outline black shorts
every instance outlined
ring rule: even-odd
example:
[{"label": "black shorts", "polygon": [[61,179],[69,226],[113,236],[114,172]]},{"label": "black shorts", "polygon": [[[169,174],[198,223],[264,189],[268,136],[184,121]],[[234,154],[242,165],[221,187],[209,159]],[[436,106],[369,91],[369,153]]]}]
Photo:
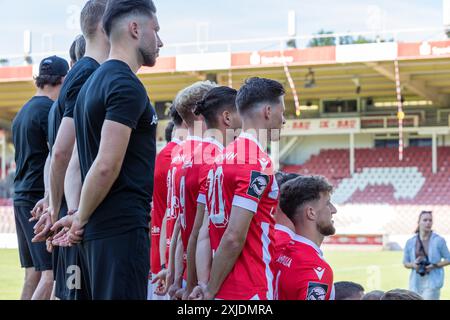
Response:
[{"label": "black shorts", "polygon": [[35,207],[30,205],[18,205],[14,204],[14,211],[18,242],[20,259],[22,268],[30,268],[34,267],[36,271],[45,271],[52,270],[52,256],[46,249],[46,242],[34,243],[31,241],[34,236],[34,230],[33,228],[37,221],[30,222],[28,221],[31,217],[31,210]]},{"label": "black shorts", "polygon": [[52,263],[53,275],[55,282],[57,278],[57,267],[58,261],[59,247],[55,246],[57,247],[53,247],[52,254]]},{"label": "black shorts", "polygon": [[[53,271],[55,283],[55,296],[59,299],[63,299],[64,297],[64,290],[65,284],[63,275],[64,275],[63,271],[62,271],[58,268],[60,263],[59,258],[60,260],[61,249],[63,248],[57,247],[53,247],[52,257],[53,263]],[[58,220],[65,216],[67,213],[67,206],[65,205],[65,201],[63,201],[62,206],[60,212],[58,216]]]},{"label": "black shorts", "polygon": [[58,283],[56,291],[60,293],[59,299],[63,300],[89,300],[89,287],[85,279],[84,270],[86,270],[86,266],[83,260],[79,249],[79,245],[76,246],[60,248],[60,252],[58,264]]},{"label": "black shorts", "polygon": [[86,241],[81,244],[82,252],[85,256],[87,265],[87,278],[90,284],[91,298],[94,300],[146,300],[148,287],[148,274],[150,266],[149,257],[150,241],[148,233],[144,228],[139,228],[123,234],[103,239],[99,239]]}]

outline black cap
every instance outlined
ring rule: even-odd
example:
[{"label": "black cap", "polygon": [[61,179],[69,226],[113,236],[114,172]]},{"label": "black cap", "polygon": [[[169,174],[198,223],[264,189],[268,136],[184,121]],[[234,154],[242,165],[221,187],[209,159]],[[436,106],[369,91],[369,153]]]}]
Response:
[{"label": "black cap", "polygon": [[47,58],[46,58],[41,61],[39,69],[39,76],[45,76],[43,75],[54,76],[66,76],[69,70],[69,65],[65,59],[56,56],[52,56]]}]

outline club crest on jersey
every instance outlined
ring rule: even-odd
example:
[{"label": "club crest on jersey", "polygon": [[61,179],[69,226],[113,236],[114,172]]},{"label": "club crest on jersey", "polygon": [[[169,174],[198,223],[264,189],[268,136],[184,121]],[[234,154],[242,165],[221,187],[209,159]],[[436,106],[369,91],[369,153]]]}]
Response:
[{"label": "club crest on jersey", "polygon": [[328,288],[328,285],[321,283],[313,282],[309,282],[308,284],[308,288],[306,300],[325,300]]},{"label": "club crest on jersey", "polygon": [[269,182],[269,176],[257,171],[252,171],[251,174],[250,184],[248,189],[247,194],[253,197],[260,199],[267,187]]}]

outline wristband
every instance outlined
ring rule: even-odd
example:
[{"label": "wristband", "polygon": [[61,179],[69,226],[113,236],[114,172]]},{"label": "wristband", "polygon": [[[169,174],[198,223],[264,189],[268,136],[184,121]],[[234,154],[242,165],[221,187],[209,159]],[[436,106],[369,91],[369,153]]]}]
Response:
[{"label": "wristband", "polygon": [[161,267],[162,270],[166,269],[166,264],[162,264]]}]

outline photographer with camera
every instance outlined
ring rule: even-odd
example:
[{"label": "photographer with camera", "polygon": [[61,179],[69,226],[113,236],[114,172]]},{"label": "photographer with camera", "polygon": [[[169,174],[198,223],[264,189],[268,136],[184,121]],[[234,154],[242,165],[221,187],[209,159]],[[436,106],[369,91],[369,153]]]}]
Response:
[{"label": "photographer with camera", "polygon": [[440,290],[444,283],[444,267],[450,264],[450,253],[447,247],[445,239],[432,231],[432,211],[422,211],[419,216],[418,226],[416,230],[416,235],[407,241],[404,251],[404,259],[403,261],[405,268],[412,269],[409,284],[410,290],[420,294],[425,300],[438,300],[440,296]]}]

